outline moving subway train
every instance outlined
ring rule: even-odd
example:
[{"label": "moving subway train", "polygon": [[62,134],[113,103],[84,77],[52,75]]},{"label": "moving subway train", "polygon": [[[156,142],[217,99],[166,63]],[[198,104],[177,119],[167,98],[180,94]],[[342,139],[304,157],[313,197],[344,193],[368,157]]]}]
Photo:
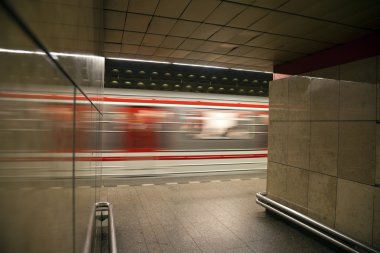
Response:
[{"label": "moving subway train", "polygon": [[[1,117],[13,116],[12,125],[3,124],[1,128],[3,141],[1,145],[2,153],[12,154],[12,146],[15,141],[19,144],[28,141],[28,147],[33,146],[33,150],[26,150],[27,154],[15,154],[16,157],[1,157],[2,162],[11,163],[17,160],[19,167],[17,171],[32,177],[65,177],[71,172],[62,167],[48,173],[44,173],[44,161],[51,161],[58,158],[62,161],[72,162],[73,147],[75,149],[76,177],[85,178],[94,166],[102,166],[103,177],[122,177],[167,176],[200,173],[229,173],[262,171],[266,169],[267,157],[268,104],[267,98],[255,97],[192,93],[185,93],[116,89],[105,89],[103,103],[103,117],[91,118],[89,111],[93,109],[84,98],[77,97],[74,109],[72,104],[73,98],[68,96],[56,94],[29,94],[27,98],[21,94],[14,93],[1,95],[3,112]],[[24,110],[13,110],[11,105],[21,99],[31,104]],[[27,140],[22,137],[23,130],[36,132]],[[102,148],[94,147],[95,138],[102,138]],[[33,119],[28,117],[28,110],[34,110]],[[74,116],[76,118],[75,129],[71,122]],[[73,133],[75,137],[75,144],[70,141]],[[16,127],[15,122],[20,122]],[[27,168],[38,168],[33,170]]]}]

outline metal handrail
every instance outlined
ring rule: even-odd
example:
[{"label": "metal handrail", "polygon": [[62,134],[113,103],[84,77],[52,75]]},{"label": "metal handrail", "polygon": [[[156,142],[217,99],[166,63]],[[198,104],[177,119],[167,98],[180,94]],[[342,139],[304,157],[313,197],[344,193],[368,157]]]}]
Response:
[{"label": "metal handrail", "polygon": [[109,253],[117,253],[116,238],[115,228],[113,214],[113,208],[111,203],[107,202],[97,202],[95,206],[96,206],[96,211],[108,211],[108,226],[109,246]]},{"label": "metal handrail", "polygon": [[109,249],[109,253],[117,253],[116,238],[115,227],[114,223],[113,210],[112,204],[108,202],[97,202],[94,206],[91,213],[89,225],[87,229],[87,233],[83,251],[83,253],[92,253],[93,251],[93,246],[94,230],[96,218],[96,212],[99,211],[107,211],[108,215],[104,217],[108,219],[108,229]]},{"label": "metal handrail", "polygon": [[[300,213],[277,202],[267,197],[266,193],[258,192],[256,195],[256,203],[288,220],[308,230],[338,246],[350,252],[355,253],[360,253],[360,251],[356,250],[351,246],[344,243],[345,242],[365,250],[372,253],[378,253],[380,252],[343,234],[312,219]],[[335,238],[331,237],[334,236]],[[337,240],[340,239],[341,241]]]}]

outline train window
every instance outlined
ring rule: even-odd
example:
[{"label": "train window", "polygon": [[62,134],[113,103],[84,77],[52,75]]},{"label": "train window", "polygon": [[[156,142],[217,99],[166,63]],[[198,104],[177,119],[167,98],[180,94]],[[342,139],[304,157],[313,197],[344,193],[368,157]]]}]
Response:
[{"label": "train window", "polygon": [[183,122],[181,129],[183,133],[193,139],[240,139],[238,140],[251,139],[254,137],[254,130],[255,124],[253,116],[254,112],[250,111],[222,110],[224,109],[198,109],[194,110],[189,110],[181,116],[184,118],[181,121]]}]

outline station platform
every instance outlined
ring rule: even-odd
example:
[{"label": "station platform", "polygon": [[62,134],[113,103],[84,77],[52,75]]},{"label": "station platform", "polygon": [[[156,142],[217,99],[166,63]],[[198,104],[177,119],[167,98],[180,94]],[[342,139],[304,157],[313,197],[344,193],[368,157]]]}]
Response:
[{"label": "station platform", "polygon": [[118,252],[163,252],[167,253],[176,252],[232,252],[236,253],[251,252],[259,253],[274,252],[325,252],[343,252],[330,244],[266,211],[262,207],[255,203],[255,194],[266,189],[266,179],[265,174],[248,175],[232,175],[186,178],[178,179],[174,178],[153,180],[145,179],[128,180],[126,184],[107,185],[102,192],[103,198],[113,204]]}]

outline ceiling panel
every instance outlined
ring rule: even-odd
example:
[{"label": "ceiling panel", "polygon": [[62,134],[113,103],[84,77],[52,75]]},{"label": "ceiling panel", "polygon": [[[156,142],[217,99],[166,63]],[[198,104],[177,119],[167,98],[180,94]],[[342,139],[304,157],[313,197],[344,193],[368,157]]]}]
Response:
[{"label": "ceiling panel", "polygon": [[185,56],[191,52],[192,51],[180,50],[174,50],[170,56],[170,57],[175,58],[184,58]]},{"label": "ceiling panel", "polygon": [[214,0],[206,0],[208,1],[200,0],[192,0],[185,10],[181,17],[181,19],[189,20],[194,21],[202,21],[218,6],[221,2],[222,1]]},{"label": "ceiling panel", "polygon": [[138,14],[130,13],[128,13],[127,16],[125,24],[124,30],[130,31],[141,32],[146,32],[148,26],[151,19],[151,16]]},{"label": "ceiling panel", "polygon": [[184,50],[191,50],[191,51],[196,49],[201,45],[202,45],[204,41],[203,40],[189,39],[185,39],[185,41],[177,48]]},{"label": "ceiling panel", "polygon": [[112,29],[123,30],[125,19],[126,13],[114,11],[105,10],[104,13],[104,28],[108,29]]},{"label": "ceiling panel", "polygon": [[235,44],[223,43],[221,43],[219,47],[216,49],[212,51],[212,52],[220,54],[226,54],[233,50],[235,48],[239,46]]},{"label": "ceiling panel", "polygon": [[201,23],[195,22],[180,20],[178,20],[171,30],[169,34],[170,35],[182,37],[188,37],[200,24]]},{"label": "ceiling panel", "polygon": [[212,36],[209,39],[213,41],[215,41],[226,42],[230,40],[237,34],[241,31],[241,30],[234,28],[223,27]]},{"label": "ceiling panel", "polygon": [[122,42],[122,39],[123,31],[119,30],[113,30],[105,29],[104,38],[105,36],[105,42],[109,42],[120,43]]},{"label": "ceiling panel", "polygon": [[129,44],[140,45],[144,37],[144,33],[132,32],[124,31],[123,39],[122,42],[126,44]]},{"label": "ceiling panel", "polygon": [[106,52],[110,52],[119,53],[121,48],[121,44],[111,43],[104,43],[104,51]]},{"label": "ceiling panel", "polygon": [[247,28],[258,20],[262,18],[270,12],[269,10],[265,10],[260,8],[252,7],[248,7],[242,12],[231,20],[228,24],[229,26],[243,28]]},{"label": "ceiling panel", "polygon": [[164,40],[161,45],[161,47],[166,48],[176,48],[185,40],[184,38],[176,37],[167,36]]},{"label": "ceiling panel", "polygon": [[150,33],[161,34],[165,35],[169,33],[169,32],[176,22],[174,19],[165,18],[157,17],[153,17],[153,18],[149,26],[148,31]]},{"label": "ceiling panel", "polygon": [[137,54],[144,55],[149,55],[149,56],[153,55],[157,48],[155,47],[140,46],[137,52]]},{"label": "ceiling panel", "polygon": [[222,27],[215,25],[206,24],[202,24],[188,37],[198,39],[207,39],[220,29]]},{"label": "ceiling panel", "polygon": [[238,14],[243,11],[246,7],[242,5],[231,3],[225,2],[223,2],[207,17],[206,22],[209,23],[221,25],[225,25],[226,24],[234,18]]},{"label": "ceiling panel", "polygon": [[257,37],[262,34],[261,33],[250,31],[243,30],[241,31],[228,41],[228,42],[233,43],[240,44],[244,44],[256,37]]},{"label": "ceiling panel", "polygon": [[127,10],[128,4],[128,0],[114,0],[110,1],[104,1],[104,9],[112,10],[125,11]]},{"label": "ceiling panel", "polygon": [[365,36],[366,35],[370,33],[370,32],[353,28],[335,24],[331,24],[324,27],[323,30],[314,30],[310,33],[306,34],[305,37],[311,39],[327,41],[338,44],[342,43],[346,41],[351,41],[356,38]]},{"label": "ceiling panel", "polygon": [[142,45],[145,46],[151,46],[158,47],[162,42],[165,38],[166,37],[162,35],[150,34],[146,34],[142,42]]},{"label": "ceiling panel", "polygon": [[121,53],[136,54],[139,48],[139,46],[137,45],[129,45],[123,44],[121,48]]},{"label": "ceiling panel", "polygon": [[184,57],[187,59],[191,59],[195,60],[202,59],[206,56],[206,53],[196,52],[191,52]]},{"label": "ceiling panel", "polygon": [[174,0],[176,1],[170,0],[160,0],[159,4],[155,13],[158,16],[169,17],[174,18],[178,18],[190,2],[190,0]]},{"label": "ceiling panel", "polygon": [[284,4],[290,0],[257,0],[253,2],[253,5],[262,7],[272,9],[276,9],[283,5]]},{"label": "ceiling panel", "polygon": [[155,52],[154,56],[155,54],[155,56],[166,57],[170,56],[171,54],[174,50],[175,49],[158,48]]},{"label": "ceiling panel", "polygon": [[240,46],[238,47],[237,47],[232,50],[228,53],[229,55],[240,56],[245,56],[248,52],[252,51],[253,48],[248,46]]},{"label": "ceiling panel", "polygon": [[204,41],[197,49],[198,51],[205,52],[212,52],[220,47],[222,43],[218,42]]},{"label": "ceiling panel", "polygon": [[[216,0],[114,0],[104,2],[104,27],[105,55],[116,55],[147,59],[166,59],[170,61],[180,61],[189,63],[206,62],[213,65],[232,66],[270,70],[274,64],[281,63],[320,51],[364,36],[380,27],[380,1],[372,0],[353,1],[341,0],[325,0],[315,1],[293,0],[228,0],[224,1]],[[69,38],[76,39],[81,38],[86,39],[89,35],[82,31],[78,36]],[[81,15],[81,19],[89,15]]]},{"label": "ceiling panel", "polygon": [[154,12],[156,8],[158,1],[159,0],[129,0],[129,4],[128,9],[129,12],[138,13],[144,14],[153,15]]}]

